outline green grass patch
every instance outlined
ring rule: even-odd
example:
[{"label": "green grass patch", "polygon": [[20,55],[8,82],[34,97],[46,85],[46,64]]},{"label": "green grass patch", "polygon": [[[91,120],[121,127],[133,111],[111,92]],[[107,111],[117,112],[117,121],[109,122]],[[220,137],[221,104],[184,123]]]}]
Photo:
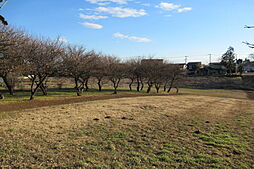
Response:
[{"label": "green grass patch", "polygon": [[238,138],[229,134],[214,134],[208,133],[210,134],[195,134],[196,138],[197,137],[201,140],[207,145],[215,147],[227,148],[240,147],[245,145],[241,143],[240,143]]},{"label": "green grass patch", "polygon": [[221,163],[222,161],[222,160],[218,158],[215,158],[210,155],[204,154],[197,154],[199,155],[195,155],[192,157],[196,160],[193,160],[197,163],[201,163],[200,164],[204,163],[208,164],[212,164],[216,163],[214,164]]}]

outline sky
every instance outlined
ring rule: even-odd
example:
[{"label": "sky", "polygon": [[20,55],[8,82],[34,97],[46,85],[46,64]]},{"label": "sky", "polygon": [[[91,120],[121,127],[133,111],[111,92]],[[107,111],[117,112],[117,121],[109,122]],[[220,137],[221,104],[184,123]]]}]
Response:
[{"label": "sky", "polygon": [[8,21],[10,25],[23,29],[30,34],[37,36],[49,37],[53,39],[59,37],[65,43],[69,43],[75,45],[82,45],[89,50],[95,50],[103,53],[117,56],[123,60],[139,56],[141,56],[166,59],[171,62],[178,63],[184,62],[185,56],[189,56],[187,61],[201,61],[205,64],[209,62],[209,54],[212,54],[212,61],[216,62],[227,49],[230,46],[234,47],[237,54],[238,58],[244,58],[254,51],[241,42],[243,41],[254,42],[254,29],[245,29],[244,25],[254,25],[254,0],[72,0],[25,0],[21,1],[9,0],[8,2],[0,12]]}]

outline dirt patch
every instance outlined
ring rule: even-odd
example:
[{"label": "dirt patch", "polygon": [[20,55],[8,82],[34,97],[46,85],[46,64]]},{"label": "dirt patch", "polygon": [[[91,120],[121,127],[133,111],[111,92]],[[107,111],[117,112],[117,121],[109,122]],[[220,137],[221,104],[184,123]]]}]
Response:
[{"label": "dirt patch", "polygon": [[73,97],[56,98],[52,99],[42,100],[44,99],[37,100],[17,102],[8,103],[4,103],[0,104],[0,114],[1,112],[20,111],[26,109],[37,108],[41,107],[57,105],[61,105],[75,103],[92,101],[99,100],[103,100],[128,97],[148,96],[154,96],[167,95],[165,94],[140,94],[142,93],[134,94],[127,94],[121,93],[123,94],[109,94],[93,96],[89,96]]}]

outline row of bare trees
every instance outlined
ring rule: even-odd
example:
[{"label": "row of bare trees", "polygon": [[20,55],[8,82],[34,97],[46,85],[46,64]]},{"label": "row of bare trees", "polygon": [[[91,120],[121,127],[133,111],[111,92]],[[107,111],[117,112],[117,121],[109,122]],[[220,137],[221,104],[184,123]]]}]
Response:
[{"label": "row of bare trees", "polygon": [[42,91],[44,95],[48,95],[48,86],[47,82],[49,77],[62,77],[71,78],[74,83],[77,96],[82,95],[82,92],[89,90],[88,82],[91,77],[97,78],[98,90],[101,91],[103,86],[102,80],[106,79],[110,81],[114,89],[114,93],[116,94],[120,83],[123,79],[130,79],[129,87],[131,91],[135,82],[138,91],[144,90],[144,85],[147,84],[147,93],[150,92],[153,85],[159,93],[160,87],[164,87],[164,91],[170,91],[176,81],[179,79],[181,72],[180,68],[176,65],[150,59],[145,60],[140,58],[131,59],[123,62],[116,57],[102,54],[94,51],[88,51],[83,47],[63,44],[59,39],[53,40],[50,39],[36,38],[27,35],[22,31],[6,26],[0,26],[1,31],[0,36],[0,76],[3,80],[10,94],[13,95],[16,81],[18,77],[23,76],[28,77],[31,85],[30,92],[30,99],[32,100],[38,91]]}]

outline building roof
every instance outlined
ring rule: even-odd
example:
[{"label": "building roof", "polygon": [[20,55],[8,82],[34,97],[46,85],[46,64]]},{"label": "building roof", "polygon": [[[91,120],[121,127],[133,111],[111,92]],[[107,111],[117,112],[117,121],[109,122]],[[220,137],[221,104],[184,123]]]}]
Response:
[{"label": "building roof", "polygon": [[192,65],[201,64],[201,62],[188,62],[188,65]]},{"label": "building roof", "polygon": [[178,65],[183,66],[187,64],[183,63],[178,63],[175,65]]},{"label": "building roof", "polygon": [[219,62],[214,62],[212,63],[208,64],[210,65],[223,65],[223,63]]}]

